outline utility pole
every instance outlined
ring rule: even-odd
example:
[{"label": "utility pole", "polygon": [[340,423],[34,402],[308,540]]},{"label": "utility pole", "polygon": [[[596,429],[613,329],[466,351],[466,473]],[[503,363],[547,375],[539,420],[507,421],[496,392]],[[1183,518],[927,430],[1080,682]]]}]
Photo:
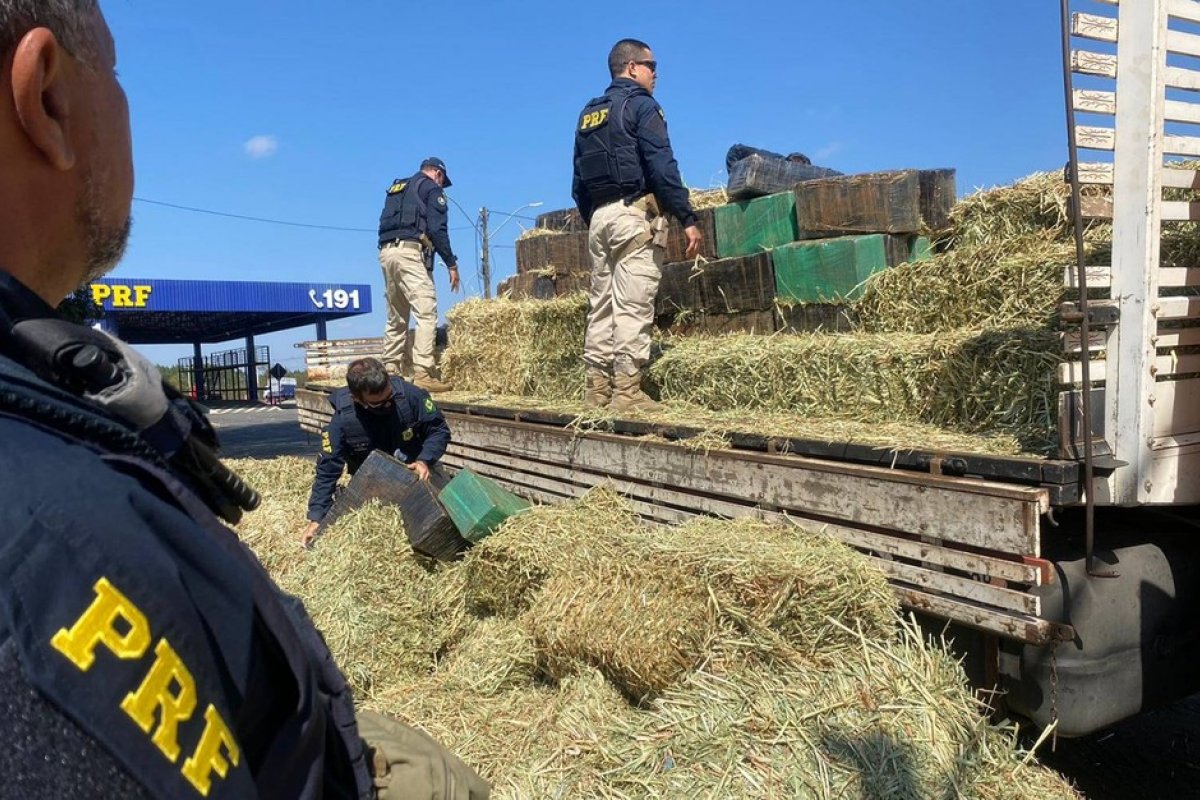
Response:
[{"label": "utility pole", "polygon": [[490,246],[488,225],[489,213],[487,207],[482,207],[479,213],[482,244],[481,278],[483,285],[484,298],[489,300],[491,296],[490,275]]}]

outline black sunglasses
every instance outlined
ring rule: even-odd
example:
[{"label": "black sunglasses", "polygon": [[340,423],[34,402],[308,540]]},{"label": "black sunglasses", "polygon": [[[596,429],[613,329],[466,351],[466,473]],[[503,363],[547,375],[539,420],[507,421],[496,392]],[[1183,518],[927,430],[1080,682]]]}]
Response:
[{"label": "black sunglasses", "polygon": [[395,399],[394,391],[391,391],[386,398],[380,401],[372,403],[364,400],[358,400],[359,403],[366,408],[376,410],[384,408],[393,403]]},{"label": "black sunglasses", "polygon": [[655,75],[657,72],[657,60],[635,60],[630,63],[644,66],[651,70]]}]

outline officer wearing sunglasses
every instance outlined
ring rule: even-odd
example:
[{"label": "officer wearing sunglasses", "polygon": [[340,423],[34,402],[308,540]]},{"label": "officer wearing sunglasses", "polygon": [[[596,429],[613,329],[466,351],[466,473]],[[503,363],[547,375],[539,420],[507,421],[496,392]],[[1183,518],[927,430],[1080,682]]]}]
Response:
[{"label": "officer wearing sunglasses", "polygon": [[688,258],[696,257],[702,237],[670,145],[664,113],[652,96],[657,81],[657,63],[647,43],[625,38],[612,47],[608,61],[612,82],[604,94],[588,102],[576,123],[572,193],[583,220],[589,225],[589,245],[592,261],[589,316],[584,351],[587,373],[586,406],[611,407],[613,411],[653,410],[659,407],[641,389],[642,373],[649,359],[654,309],[666,244],[666,215],[675,217],[684,228]]},{"label": "officer wearing sunglasses", "polygon": [[345,468],[354,474],[374,449],[402,458],[418,479],[428,481],[431,469],[444,453],[452,435],[442,414],[426,391],[397,377],[388,375],[383,364],[373,357],[353,361],[347,368],[347,387],[332,394],[331,402],[335,410],[327,430],[322,436],[322,449],[308,506],[308,523],[302,535],[302,543],[307,546],[312,543],[320,523],[332,505],[335,488]]}]

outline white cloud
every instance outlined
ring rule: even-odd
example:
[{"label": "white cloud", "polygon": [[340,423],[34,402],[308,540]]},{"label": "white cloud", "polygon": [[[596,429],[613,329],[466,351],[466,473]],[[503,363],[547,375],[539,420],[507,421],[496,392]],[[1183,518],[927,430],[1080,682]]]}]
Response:
[{"label": "white cloud", "polygon": [[814,163],[820,163],[834,155],[840,152],[844,149],[844,143],[840,141],[834,141],[817,150],[813,155]]},{"label": "white cloud", "polygon": [[245,142],[244,146],[244,150],[247,156],[254,159],[260,159],[272,156],[277,152],[279,145],[278,139],[272,135],[260,135],[252,138]]}]

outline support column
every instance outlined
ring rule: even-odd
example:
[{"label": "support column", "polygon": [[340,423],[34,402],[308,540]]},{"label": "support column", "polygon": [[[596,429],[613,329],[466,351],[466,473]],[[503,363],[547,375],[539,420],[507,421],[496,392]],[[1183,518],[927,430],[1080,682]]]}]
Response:
[{"label": "support column", "polygon": [[106,311],[100,325],[101,329],[113,336],[119,338],[120,334],[117,314],[112,311]]},{"label": "support column", "polygon": [[201,343],[196,341],[193,345],[193,357],[192,361],[193,375],[193,379],[192,384],[196,393],[196,399],[201,399],[205,397],[206,393],[204,368]]},{"label": "support column", "polygon": [[248,399],[252,402],[258,402],[257,367],[255,356],[255,343],[253,335],[247,335],[246,340],[247,376],[247,389]]},{"label": "support column", "polygon": [[316,328],[316,337],[318,341],[327,341],[327,321],[322,317],[317,319],[315,324]]}]

